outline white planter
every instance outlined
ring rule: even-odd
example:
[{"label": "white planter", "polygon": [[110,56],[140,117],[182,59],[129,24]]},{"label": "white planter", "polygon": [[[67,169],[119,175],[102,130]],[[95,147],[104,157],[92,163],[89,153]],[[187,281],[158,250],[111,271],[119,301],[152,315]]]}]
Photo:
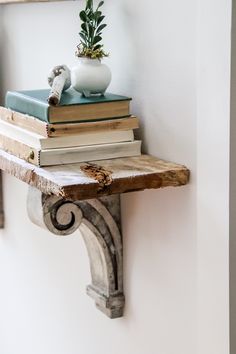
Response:
[{"label": "white planter", "polygon": [[81,93],[88,98],[92,94],[104,94],[111,81],[111,72],[109,68],[106,64],[101,63],[100,59],[79,58],[79,63],[77,67],[72,68],[71,76],[72,82],[72,87],[76,90]]}]

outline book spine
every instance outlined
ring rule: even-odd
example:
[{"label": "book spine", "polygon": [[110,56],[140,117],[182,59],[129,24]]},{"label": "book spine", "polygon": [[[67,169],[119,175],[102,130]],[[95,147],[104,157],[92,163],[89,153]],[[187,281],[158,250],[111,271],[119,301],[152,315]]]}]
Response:
[{"label": "book spine", "polygon": [[125,117],[130,116],[129,107],[130,101],[124,100],[126,101],[111,102],[107,102],[91,103],[76,105],[70,105],[50,106],[49,113],[49,123],[74,123],[84,121],[94,121],[107,120],[112,118],[117,119]]},{"label": "book spine", "polygon": [[86,133],[90,133],[110,131],[117,130],[126,130],[137,129],[139,126],[139,121],[137,117],[131,116],[132,117],[127,117],[119,119],[112,119],[104,121],[94,122],[69,123],[67,124],[49,124],[47,128],[47,133],[49,137],[57,137],[74,135]]},{"label": "book spine", "polygon": [[0,134],[0,148],[5,151],[22,159],[26,161],[35,165],[40,166],[40,151],[20,142],[17,141],[5,136]]},{"label": "book spine", "polygon": [[[95,133],[88,133],[72,136],[43,139],[34,139],[35,141],[33,145],[33,139],[28,141],[21,140],[21,136],[17,140],[24,142],[22,143],[30,144],[36,148],[38,148],[40,143],[40,148],[43,150],[50,149],[65,148],[85,146],[92,145],[96,150],[96,147],[104,144],[108,144],[126,142],[134,141],[134,134],[132,130],[122,131],[111,131]],[[1,132],[1,125],[0,130]]]},{"label": "book spine", "polygon": [[81,134],[73,136],[66,136],[54,138],[45,138],[40,135],[30,132],[24,129],[0,120],[0,134],[12,139],[20,142],[27,145],[39,150],[51,149],[73,147],[85,146],[90,145],[97,145],[115,143],[133,141],[134,137],[133,130],[121,131],[117,130],[113,131],[90,133]]},{"label": "book spine", "polygon": [[141,153],[141,141],[135,141],[131,142],[120,143],[110,144],[106,144],[98,146],[94,150],[94,146],[85,146],[77,148],[54,149],[48,150],[44,150],[40,151],[40,162],[41,166],[45,166],[67,164],[84,162],[102,160],[118,158],[135,156],[139,156]]},{"label": "book spine", "polygon": [[45,166],[66,164],[109,159],[126,157],[137,156],[141,155],[141,141],[126,142],[124,143],[107,144],[101,145],[94,149],[94,146],[86,146],[74,148],[66,148],[43,150],[39,150],[10,138],[0,134],[0,149],[1,149],[13,155],[37,166]]},{"label": "book spine", "polygon": [[0,118],[1,120],[12,124],[43,136],[44,137],[49,137],[48,124],[34,117],[28,115],[13,111],[4,107],[0,107]]},{"label": "book spine", "polygon": [[13,111],[4,107],[0,107],[0,120],[2,120],[43,136],[44,137],[55,137],[70,136],[79,134],[83,133],[102,132],[116,130],[124,130],[137,129],[139,126],[139,122],[138,118],[134,116],[117,119],[103,120],[95,122],[64,123],[56,124],[49,124],[29,115]]},{"label": "book spine", "polygon": [[48,122],[49,109],[49,105],[45,103],[25,95],[17,92],[11,91],[6,93],[6,97],[5,104],[6,108],[9,108],[18,112],[30,115],[35,117],[43,121]]}]

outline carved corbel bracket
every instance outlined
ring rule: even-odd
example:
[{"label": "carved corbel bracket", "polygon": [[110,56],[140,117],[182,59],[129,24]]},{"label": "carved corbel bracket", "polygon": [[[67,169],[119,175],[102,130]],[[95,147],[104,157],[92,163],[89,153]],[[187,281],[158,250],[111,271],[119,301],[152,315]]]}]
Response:
[{"label": "carved corbel bracket", "polygon": [[[189,182],[190,171],[184,166],[146,155],[120,158],[113,158],[109,160],[93,161],[93,163],[78,163],[55,166],[50,166],[43,168],[37,167],[0,149],[0,168],[7,173],[27,183],[31,186],[28,199],[28,212],[31,220],[36,224],[47,229],[57,235],[69,235],[79,228],[85,241],[89,255],[92,281],[87,288],[87,292],[95,301],[98,308],[111,318],[122,317],[124,305],[122,259],[122,242],[120,222],[120,209],[119,194],[134,191],[140,191],[146,189],[183,186]],[[7,114],[5,119],[12,119],[12,114],[17,114],[0,107],[0,114]],[[0,227],[3,227],[3,212],[2,199],[0,195]]]},{"label": "carved corbel bracket", "polygon": [[86,245],[89,257],[92,282],[87,288],[87,294],[95,300],[96,306],[110,318],[122,317],[124,306],[123,281],[123,269],[122,265],[123,261],[122,242],[120,219],[120,195],[115,195],[107,196],[96,199],[91,199],[83,201],[70,201],[54,195],[46,195],[33,187],[29,187],[28,200],[27,204],[28,212],[31,221],[37,225],[47,229],[54,234],[60,236],[69,235],[78,229],[80,230]]}]

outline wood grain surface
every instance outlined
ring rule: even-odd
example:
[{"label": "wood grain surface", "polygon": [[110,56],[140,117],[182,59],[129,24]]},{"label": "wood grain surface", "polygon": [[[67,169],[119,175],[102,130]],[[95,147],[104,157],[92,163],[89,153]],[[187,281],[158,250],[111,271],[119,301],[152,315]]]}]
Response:
[{"label": "wood grain surface", "polygon": [[[0,151],[0,169],[13,176],[37,188],[46,194],[54,194],[70,200],[81,200],[99,197],[105,195],[117,194],[153,188],[161,188],[170,186],[174,187],[188,184],[190,172],[185,166],[166,161],[147,155],[143,155],[136,157],[120,158],[108,160],[104,160],[91,163],[80,163],[39,168],[1,150]],[[106,181],[109,175],[109,184]]]}]

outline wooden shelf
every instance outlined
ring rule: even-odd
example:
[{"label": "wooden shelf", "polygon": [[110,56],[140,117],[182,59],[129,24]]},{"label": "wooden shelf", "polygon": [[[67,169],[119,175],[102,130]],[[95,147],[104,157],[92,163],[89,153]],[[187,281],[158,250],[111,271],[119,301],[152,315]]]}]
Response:
[{"label": "wooden shelf", "polygon": [[96,198],[107,195],[116,194],[153,188],[159,188],[171,186],[175,187],[187,184],[189,179],[189,170],[184,166],[169,162],[164,161],[149,155],[144,155],[135,157],[96,161],[92,163],[81,163],[40,168],[33,165],[5,152],[0,150],[0,169],[38,189],[45,194],[53,194],[71,200],[83,200],[92,198]]},{"label": "wooden shelf", "polygon": [[[175,187],[187,184],[189,177],[189,170],[184,166],[164,161],[148,155],[144,155],[137,157],[98,161],[91,163],[81,163],[68,165],[52,166],[44,168],[36,167],[14,156],[0,150],[0,169],[14,176],[30,185],[27,201],[27,208],[29,217],[33,223],[48,230],[52,233],[59,236],[69,235],[79,229],[84,239],[89,255],[91,275],[91,283],[87,288],[87,292],[95,301],[96,307],[111,319],[123,316],[125,301],[123,286],[123,245],[121,229],[121,219],[119,194],[127,192],[143,190],[149,188],[159,188],[171,186]],[[0,179],[0,227],[4,227],[4,218]]]}]

